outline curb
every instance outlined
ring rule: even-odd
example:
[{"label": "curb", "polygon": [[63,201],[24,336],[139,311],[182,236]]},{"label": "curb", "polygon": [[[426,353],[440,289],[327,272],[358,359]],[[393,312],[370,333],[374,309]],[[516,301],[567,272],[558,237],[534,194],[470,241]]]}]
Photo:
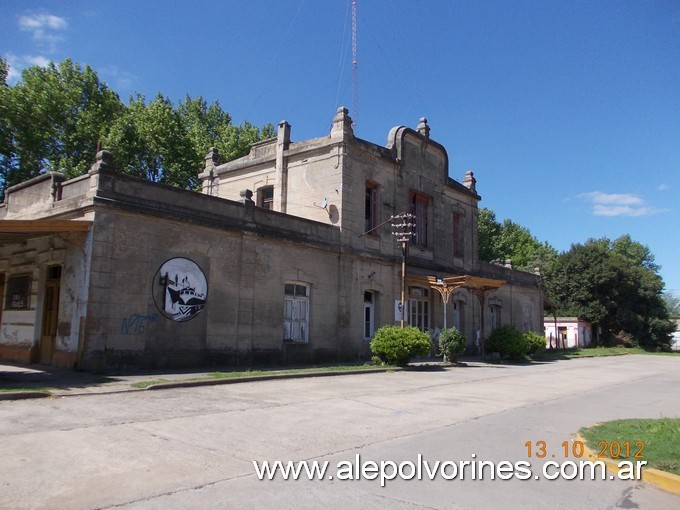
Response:
[{"label": "curb", "polygon": [[[676,494],[680,494],[680,476],[653,468],[643,468],[641,472],[641,480],[669,492]],[[617,461],[607,457],[604,458],[596,456],[595,452],[588,447],[584,438],[579,433],[576,437],[576,441],[580,441],[584,444],[585,456],[590,460],[603,461],[606,467],[614,472],[619,473],[619,465]]]},{"label": "curb", "polygon": [[154,384],[144,388],[136,388],[129,385],[123,389],[113,389],[109,391],[80,392],[76,393],[63,393],[47,391],[32,391],[0,392],[0,401],[7,400],[17,400],[54,397],[60,398],[67,397],[103,395],[138,392],[149,390],[157,390],[177,388],[183,388],[252,382],[301,378],[339,376],[343,375],[376,373],[395,372],[405,370],[401,367],[390,367],[386,368],[379,368],[355,370],[322,371],[314,372],[285,373],[266,375],[268,374],[241,377],[185,380],[172,381]]},{"label": "curb", "polygon": [[207,386],[251,382],[303,378],[337,376],[341,375],[377,373],[394,372],[404,370],[400,367],[394,368],[382,368],[359,370],[306,372],[302,373],[262,375],[228,378],[204,379],[190,380],[162,383],[154,384],[143,389],[145,390],[155,390],[177,388],[184,388],[198,386]]}]

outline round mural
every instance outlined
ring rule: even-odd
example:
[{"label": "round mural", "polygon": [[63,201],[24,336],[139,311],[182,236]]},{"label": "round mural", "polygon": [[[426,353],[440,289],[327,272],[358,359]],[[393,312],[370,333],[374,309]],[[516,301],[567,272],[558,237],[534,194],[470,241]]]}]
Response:
[{"label": "round mural", "polygon": [[207,301],[207,280],[202,270],[194,261],[184,258],[173,258],[162,264],[154,277],[153,294],[155,304],[160,312],[169,319],[180,322],[192,319],[203,310]]}]

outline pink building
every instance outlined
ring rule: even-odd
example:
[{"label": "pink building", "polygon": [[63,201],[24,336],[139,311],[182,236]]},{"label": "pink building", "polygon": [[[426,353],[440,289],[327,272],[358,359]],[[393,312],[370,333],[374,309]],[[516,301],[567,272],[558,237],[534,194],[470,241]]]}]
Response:
[{"label": "pink building", "polygon": [[590,345],[592,340],[592,328],[590,322],[573,317],[545,317],[544,322],[544,326],[547,348],[567,348],[584,347]]}]

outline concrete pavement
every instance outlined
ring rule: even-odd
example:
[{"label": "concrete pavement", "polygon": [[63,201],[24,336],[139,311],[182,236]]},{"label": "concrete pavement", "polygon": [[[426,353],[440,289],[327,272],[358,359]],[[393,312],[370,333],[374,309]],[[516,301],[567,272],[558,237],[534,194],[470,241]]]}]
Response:
[{"label": "concrete pavement", "polygon": [[337,508],[676,508],[680,498],[640,483],[617,480],[580,481],[576,480],[392,480],[383,487],[376,481],[298,480],[259,481],[254,473],[253,460],[328,460],[332,466],[360,455],[364,460],[401,462],[422,457],[432,462],[464,459],[528,461],[538,470],[540,460],[527,457],[525,442],[545,441],[552,454],[559,454],[562,442],[573,440],[578,429],[599,421],[632,417],[680,417],[680,358],[647,356],[623,356],[515,366],[472,365],[460,368],[247,383],[235,385],[7,402],[0,402],[0,456],[3,460],[0,500],[2,508],[317,508],[321,506]]}]

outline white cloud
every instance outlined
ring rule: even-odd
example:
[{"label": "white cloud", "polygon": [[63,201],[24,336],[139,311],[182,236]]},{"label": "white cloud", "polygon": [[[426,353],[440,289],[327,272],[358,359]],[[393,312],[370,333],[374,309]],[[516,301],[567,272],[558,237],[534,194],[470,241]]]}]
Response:
[{"label": "white cloud", "polygon": [[19,56],[9,53],[5,57],[9,67],[9,71],[7,79],[8,84],[12,85],[13,84],[20,79],[22,70],[27,67],[35,65],[43,67],[47,66],[50,62],[50,59],[39,55],[23,55]]},{"label": "white cloud", "polygon": [[669,186],[665,183],[663,183],[659,185],[657,189],[659,191],[664,191],[669,189]]},{"label": "white cloud", "polygon": [[134,84],[139,80],[138,76],[120,69],[115,66],[108,66],[98,70],[103,79],[116,90],[121,89],[124,91],[130,91],[134,88]]},{"label": "white cloud", "polygon": [[57,43],[63,40],[61,33],[68,28],[68,24],[65,18],[45,13],[36,13],[34,14],[26,14],[19,17],[18,22],[20,30],[30,32],[34,41],[38,43],[49,52],[55,52]]},{"label": "white cloud", "polygon": [[663,212],[666,210],[647,206],[643,199],[633,194],[626,194],[606,193],[595,191],[578,195],[579,198],[588,202],[592,205],[592,213],[597,216],[614,217],[620,216],[633,217],[647,216]]},{"label": "white cloud", "polygon": [[32,15],[24,15],[19,18],[19,24],[21,29],[35,32],[44,31],[45,29],[60,30],[67,28],[68,25],[65,19],[60,17],[48,14],[36,14]]}]

